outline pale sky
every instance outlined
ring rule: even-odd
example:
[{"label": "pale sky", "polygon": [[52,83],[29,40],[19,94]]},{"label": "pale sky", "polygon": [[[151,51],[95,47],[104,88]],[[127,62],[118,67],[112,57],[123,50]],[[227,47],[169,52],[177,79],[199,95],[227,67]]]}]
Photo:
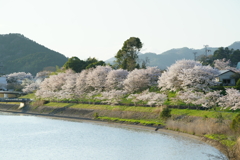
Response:
[{"label": "pale sky", "polygon": [[0,0],[0,34],[19,33],[29,38],[46,47],[61,53],[68,57],[76,56],[83,60],[89,57],[95,57],[100,60],[106,60],[115,56],[117,52],[122,46],[125,40],[131,37],[138,37],[144,45],[141,52],[153,52],[159,54],[170,49],[186,47],[198,49],[202,48],[206,44],[212,47],[225,47],[230,45],[236,41],[240,41],[240,0]]}]

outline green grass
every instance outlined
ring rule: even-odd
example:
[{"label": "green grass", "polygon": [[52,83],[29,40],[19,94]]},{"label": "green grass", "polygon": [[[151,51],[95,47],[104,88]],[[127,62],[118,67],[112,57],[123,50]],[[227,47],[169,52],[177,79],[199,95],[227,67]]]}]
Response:
[{"label": "green grass", "polygon": [[24,98],[35,99],[36,97],[35,98],[35,93],[30,93],[32,94],[28,94],[20,97],[18,98]]},{"label": "green grass", "polygon": [[106,110],[114,110],[125,111],[129,111],[146,112],[153,112],[155,109],[155,107],[143,107],[127,106],[119,106],[103,105],[86,104],[67,103],[63,103],[51,102],[46,104],[45,105],[45,106],[58,107],[63,107],[70,106],[71,104],[71,108],[78,108],[89,109]]},{"label": "green grass", "polygon": [[123,122],[136,124],[149,125],[157,126],[160,125],[165,125],[163,124],[165,123],[160,120],[143,120],[129,119],[125,119],[110,117],[99,117],[96,119],[105,120],[116,122]]},{"label": "green grass", "polygon": [[232,137],[232,140],[231,137],[226,136],[228,135],[220,134],[208,134],[204,136],[210,139],[212,139],[218,141],[224,145],[228,147],[231,147],[235,145],[236,143],[235,139],[234,141]]},{"label": "green grass", "polygon": [[[77,108],[89,109],[104,110],[114,110],[125,111],[144,112],[155,112],[156,108],[157,107],[149,107],[131,106],[119,106],[103,105],[85,104],[67,103],[63,103],[51,102],[44,105],[47,105],[45,106],[58,107],[64,107]],[[221,113],[224,119],[228,119],[230,120],[234,119],[237,114],[239,113],[235,112],[222,112],[198,110],[186,109],[171,109],[171,114],[174,115],[183,115],[200,117],[205,118],[215,118],[217,117],[219,113]]]},{"label": "green grass", "polygon": [[224,119],[226,119],[231,120],[235,118],[235,116],[239,113],[235,112],[236,113],[230,112],[225,112],[209,111],[200,110],[184,109],[172,109],[172,110],[171,114],[176,115],[184,115],[193,116],[207,118],[205,117],[212,118],[217,118],[218,114],[221,113]]}]

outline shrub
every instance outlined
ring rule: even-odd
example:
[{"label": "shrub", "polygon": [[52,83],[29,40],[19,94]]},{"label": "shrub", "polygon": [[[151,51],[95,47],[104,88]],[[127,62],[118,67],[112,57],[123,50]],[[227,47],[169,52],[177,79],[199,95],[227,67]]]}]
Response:
[{"label": "shrub", "polygon": [[162,112],[160,114],[160,118],[165,119],[172,117],[171,116],[171,108],[170,110],[167,106],[166,108],[163,108]]},{"label": "shrub", "polygon": [[97,112],[95,112],[94,115],[94,119],[98,119],[99,116]]},{"label": "shrub", "polygon": [[230,125],[230,128],[237,133],[240,133],[240,114],[238,114],[233,120]]},{"label": "shrub", "polygon": [[219,123],[223,123],[224,118],[222,114],[223,113],[219,113],[219,111],[216,115],[216,117],[217,121],[215,122]]}]

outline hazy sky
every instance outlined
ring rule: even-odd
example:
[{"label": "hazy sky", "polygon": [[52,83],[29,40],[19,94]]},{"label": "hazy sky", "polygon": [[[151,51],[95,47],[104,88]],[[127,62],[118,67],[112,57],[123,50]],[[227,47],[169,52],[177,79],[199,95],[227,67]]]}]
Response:
[{"label": "hazy sky", "polygon": [[95,57],[101,60],[106,60],[116,55],[117,51],[121,48],[125,40],[131,37],[139,37],[144,44],[142,52],[154,52],[158,54],[173,48],[179,48],[186,47],[198,49],[203,48],[203,45],[207,44],[211,47],[226,47],[236,41],[240,41],[240,0],[0,0],[0,34],[19,33],[51,49],[61,53],[68,57],[76,56],[84,60],[89,57]]}]

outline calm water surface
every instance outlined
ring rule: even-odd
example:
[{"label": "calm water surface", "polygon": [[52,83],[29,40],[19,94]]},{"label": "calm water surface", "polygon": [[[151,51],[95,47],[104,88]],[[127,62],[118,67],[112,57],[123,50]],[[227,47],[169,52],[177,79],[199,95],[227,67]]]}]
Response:
[{"label": "calm water surface", "polygon": [[158,132],[135,128],[131,128],[127,126],[123,126],[111,124],[102,124],[87,122],[74,122],[30,116],[24,116],[2,113],[0,113],[0,159],[3,160],[81,160],[135,160],[217,160],[226,159],[226,157],[216,149],[206,144],[196,140],[183,137],[172,134],[166,134]]}]

